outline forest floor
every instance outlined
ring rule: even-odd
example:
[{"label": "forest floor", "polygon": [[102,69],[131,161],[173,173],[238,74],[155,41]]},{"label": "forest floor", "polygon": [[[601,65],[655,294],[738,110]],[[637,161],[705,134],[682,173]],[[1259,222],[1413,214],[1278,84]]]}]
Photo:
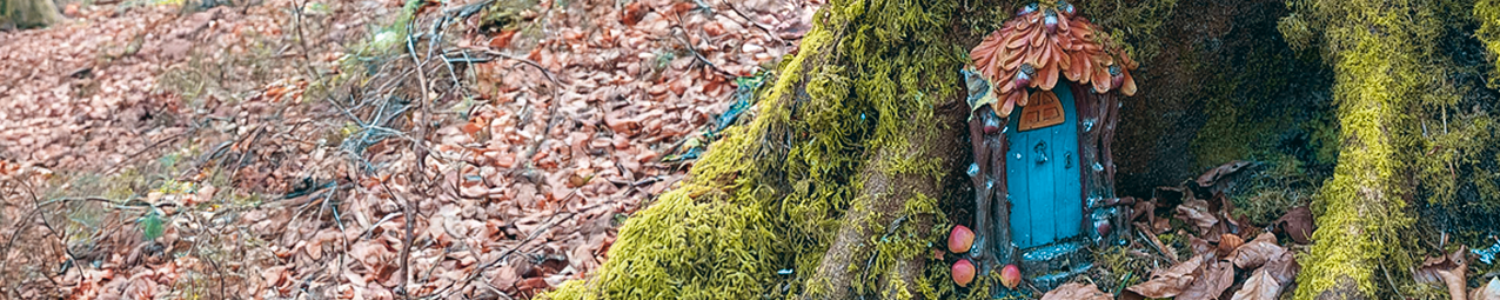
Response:
[{"label": "forest floor", "polygon": [[125,1],[60,4],[69,20],[44,29],[0,32],[0,241],[0,298],[137,299],[262,299],[527,298],[599,267],[622,219],[680,179],[734,101],[735,91],[795,49],[818,1],[501,1],[497,2],[257,0],[227,2]]}]

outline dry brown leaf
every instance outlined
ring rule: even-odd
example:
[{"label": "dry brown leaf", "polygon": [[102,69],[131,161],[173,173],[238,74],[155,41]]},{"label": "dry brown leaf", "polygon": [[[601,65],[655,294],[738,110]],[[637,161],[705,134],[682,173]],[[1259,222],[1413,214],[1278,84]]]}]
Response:
[{"label": "dry brown leaf", "polygon": [[1291,209],[1284,215],[1273,223],[1277,228],[1298,244],[1309,244],[1316,229],[1313,214],[1307,206],[1300,206]]},{"label": "dry brown leaf", "polygon": [[1286,251],[1281,253],[1278,257],[1273,258],[1264,265],[1262,269],[1267,271],[1277,282],[1285,283],[1289,283],[1293,281],[1300,270],[1300,266],[1297,262],[1293,251]]},{"label": "dry brown leaf", "polygon": [[1165,270],[1159,270],[1153,274],[1149,281],[1126,288],[1130,291],[1151,298],[1165,298],[1177,296],[1190,286],[1201,269],[1205,256],[1199,255]]},{"label": "dry brown leaf", "polygon": [[1252,165],[1252,162],[1239,160],[1235,160],[1221,165],[1199,176],[1195,181],[1200,187],[1209,187],[1227,183],[1226,179],[1240,171],[1246,167]]},{"label": "dry brown leaf", "polygon": [[1206,233],[1215,225],[1219,222],[1218,218],[1213,215],[1209,210],[1209,206],[1207,201],[1199,199],[1188,199],[1176,208],[1176,217],[1192,225],[1200,233]]},{"label": "dry brown leaf", "polygon": [[1048,292],[1042,296],[1041,300],[1107,300],[1111,299],[1110,295],[1101,291],[1092,283],[1087,284],[1074,282],[1065,284],[1056,288]]},{"label": "dry brown leaf", "polygon": [[1203,271],[1201,276],[1198,276],[1190,286],[1179,295],[1176,299],[1187,300],[1198,300],[1217,299],[1233,284],[1234,278],[1234,268],[1230,262],[1221,260],[1217,260],[1208,264]]},{"label": "dry brown leaf", "polygon": [[1229,257],[1233,261],[1234,265],[1243,269],[1253,269],[1261,266],[1272,259],[1280,257],[1287,250],[1276,244],[1274,235],[1267,233],[1263,233],[1254,240],[1236,249]]},{"label": "dry brown leaf", "polygon": [[1228,255],[1232,254],[1236,250],[1246,243],[1237,235],[1225,233],[1226,234],[1221,234],[1220,241],[1218,245],[1217,253],[1223,257],[1229,257]]},{"label": "dry brown leaf", "polygon": [[1427,258],[1413,275],[1419,283],[1436,284],[1441,284],[1447,287],[1453,300],[1464,300],[1466,293],[1466,279],[1467,263],[1466,256],[1468,251],[1466,246],[1461,246],[1455,252],[1440,256]]},{"label": "dry brown leaf", "polygon": [[1283,284],[1279,282],[1265,269],[1255,270],[1251,276],[1244,284],[1241,289],[1232,296],[1231,300],[1276,300],[1279,295],[1282,288]]},{"label": "dry brown leaf", "polygon": [[1469,295],[1468,300],[1500,300],[1500,277],[1492,277],[1488,282],[1480,287],[1473,290]]}]

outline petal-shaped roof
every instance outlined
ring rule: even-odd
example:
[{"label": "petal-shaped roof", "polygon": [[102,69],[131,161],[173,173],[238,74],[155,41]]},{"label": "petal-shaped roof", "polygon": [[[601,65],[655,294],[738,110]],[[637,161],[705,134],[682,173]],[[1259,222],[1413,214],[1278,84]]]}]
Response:
[{"label": "petal-shaped roof", "polygon": [[[1136,69],[1137,64],[1110,41],[1108,35],[1096,34],[1098,28],[1079,15],[1072,5],[1062,0],[1054,2],[1043,1],[1025,6],[999,30],[989,35],[970,52],[975,69],[993,84],[986,99],[997,102],[1000,115],[1008,115],[1015,106],[1025,106],[1030,93],[1040,91],[1050,92],[1061,79],[1092,86],[1097,94],[1117,91],[1126,96],[1133,95],[1137,89],[1129,71]],[[976,101],[974,108],[994,102]]]}]

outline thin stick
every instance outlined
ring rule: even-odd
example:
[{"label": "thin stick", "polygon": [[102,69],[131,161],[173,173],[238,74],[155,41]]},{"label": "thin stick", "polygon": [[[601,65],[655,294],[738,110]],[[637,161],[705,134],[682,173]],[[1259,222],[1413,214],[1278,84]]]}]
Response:
[{"label": "thin stick", "polygon": [[402,285],[398,287],[397,292],[407,299],[410,299],[410,294],[407,290],[407,286],[410,284],[409,256],[413,238],[414,217],[416,216],[412,211],[411,203],[407,201],[397,193],[396,193],[386,184],[385,180],[376,179],[380,182],[386,193],[391,195],[399,201],[402,205],[403,214],[405,218],[405,234],[403,238],[403,243],[400,254],[400,268],[402,276]]}]

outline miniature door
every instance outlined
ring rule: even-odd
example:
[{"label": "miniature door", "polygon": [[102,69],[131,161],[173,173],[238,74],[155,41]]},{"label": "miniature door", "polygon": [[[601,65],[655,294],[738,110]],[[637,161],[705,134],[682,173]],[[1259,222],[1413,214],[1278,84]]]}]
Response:
[{"label": "miniature door", "polygon": [[1079,236],[1083,216],[1082,185],[1080,166],[1077,117],[1073,95],[1069,88],[1058,88],[1049,92],[1035,92],[1026,105],[1013,110],[1005,131],[1009,145],[1006,155],[1007,185],[1012,205],[1010,220],[1017,248],[1026,249]]}]

